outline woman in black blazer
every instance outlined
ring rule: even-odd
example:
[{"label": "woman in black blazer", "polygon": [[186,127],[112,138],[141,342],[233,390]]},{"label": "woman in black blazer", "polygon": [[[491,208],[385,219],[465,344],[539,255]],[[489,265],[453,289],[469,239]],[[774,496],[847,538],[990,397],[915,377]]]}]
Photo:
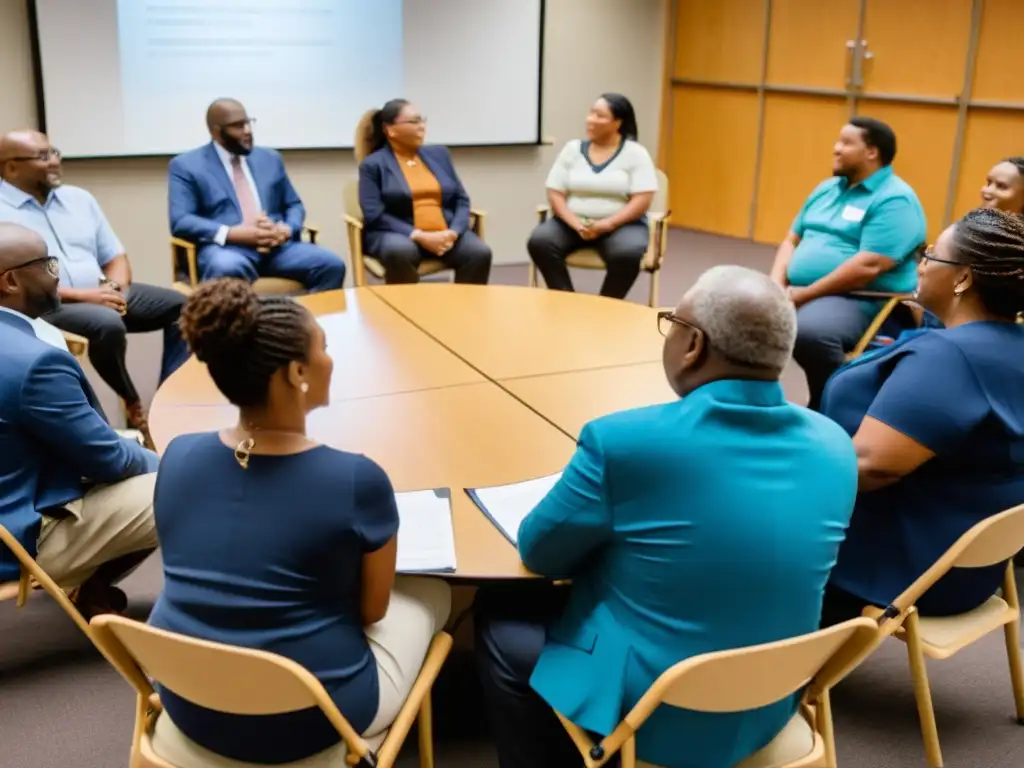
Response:
[{"label": "woman in black blazer", "polygon": [[356,148],[357,156],[364,157],[359,167],[359,198],[364,220],[363,249],[383,262],[387,284],[419,282],[417,266],[423,257],[438,258],[455,271],[455,282],[485,284],[488,280],[492,256],[491,249],[469,228],[470,212],[469,197],[455,171],[449,151],[444,146],[424,146],[426,120],[413,105],[403,99],[394,99],[364,118],[357,133],[363,144]]}]

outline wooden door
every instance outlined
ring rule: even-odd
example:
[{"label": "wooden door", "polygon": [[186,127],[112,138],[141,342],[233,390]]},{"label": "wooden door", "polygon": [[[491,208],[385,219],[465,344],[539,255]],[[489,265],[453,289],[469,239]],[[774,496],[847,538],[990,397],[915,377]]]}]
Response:
[{"label": "wooden door", "polygon": [[831,151],[840,129],[850,115],[846,86],[851,75],[852,51],[846,44],[857,36],[860,0],[830,0],[826,13],[818,0],[775,0],[771,5],[760,167],[758,181],[753,238],[760,242],[777,243],[785,236],[801,205],[816,185],[831,174]]},{"label": "wooden door", "polygon": [[893,128],[897,137],[896,173],[915,189],[926,213],[929,239],[933,241],[943,227],[950,186],[951,165],[955,154],[961,95],[965,88],[965,64],[970,43],[973,0],[943,0],[941,13],[936,13],[934,0],[866,0],[862,38],[865,55],[861,82],[854,83],[858,91],[857,113],[883,120]]},{"label": "wooden door", "polygon": [[758,123],[758,92],[762,68],[764,0],[679,0],[675,12],[675,43],[672,92],[669,105],[672,110],[668,175],[673,180],[670,193],[673,224],[740,237],[748,236],[750,201],[753,195]]}]

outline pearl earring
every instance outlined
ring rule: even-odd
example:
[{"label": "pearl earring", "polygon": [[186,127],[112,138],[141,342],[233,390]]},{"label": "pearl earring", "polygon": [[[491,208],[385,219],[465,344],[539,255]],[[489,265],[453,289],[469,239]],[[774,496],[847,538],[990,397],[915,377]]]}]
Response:
[{"label": "pearl earring", "polygon": [[307,382],[303,381],[300,386],[300,391],[304,394],[308,393],[309,389],[309,385]]}]

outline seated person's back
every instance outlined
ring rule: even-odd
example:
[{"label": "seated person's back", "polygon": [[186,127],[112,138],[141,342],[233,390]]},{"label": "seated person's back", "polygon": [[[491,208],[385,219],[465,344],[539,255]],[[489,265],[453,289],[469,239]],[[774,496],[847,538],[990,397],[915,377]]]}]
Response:
[{"label": "seated person's back", "polygon": [[[360,571],[363,552],[381,547],[397,530],[392,490],[384,472],[369,459],[322,446],[285,456],[250,456],[248,471],[240,468],[233,452],[216,433],[183,436],[172,442],[164,456],[156,492],[156,512],[165,570],[165,586],[150,619],[154,625],[195,637],[273,652],[295,660],[320,680],[359,733],[369,726],[377,709],[376,669],[364,634],[360,609]],[[250,719],[201,710],[165,690],[161,692],[166,711],[182,732],[216,752],[232,756],[233,745],[248,743],[253,755],[297,759],[295,744],[305,742],[312,754],[337,742],[337,732],[318,711],[266,718],[256,727]]]},{"label": "seated person's back", "polygon": [[[921,262],[917,299],[946,326],[906,337],[843,368],[828,382],[822,410],[852,434],[859,458],[860,490],[847,538],[843,544],[826,599],[826,624],[857,614],[867,602],[885,607],[930,567],[966,531],[980,521],[1024,501],[1024,328],[1014,322],[1024,303],[1024,218],[998,210],[975,210],[946,230]],[[949,615],[971,610],[993,595],[1002,582],[1003,565],[974,569],[953,569],[916,603],[923,615]]]},{"label": "seated person's back", "polygon": [[[384,471],[368,458],[316,444],[305,435],[306,412],[327,403],[332,369],[324,332],[307,309],[285,297],[259,297],[240,280],[206,282],[192,294],[182,313],[182,332],[224,396],[239,409],[239,426],[216,433],[185,435],[170,442],[157,481],[155,509],[166,583],[149,621],[156,626],[192,637],[272,652],[291,659],[308,669],[322,684],[356,732],[372,738],[390,726],[417,675],[432,636],[444,625],[449,607],[447,585],[434,579],[395,580],[398,516],[392,485]],[[289,763],[310,758],[315,766],[342,760],[338,732],[317,708],[259,717],[222,713],[199,707],[165,688],[160,692],[165,710],[153,729],[154,752],[175,766],[189,761],[198,752],[218,765]]]},{"label": "seated person's back", "polygon": [[[852,509],[857,467],[850,440],[832,421],[785,401],[778,377],[790,354],[795,333],[795,311],[769,277],[736,267],[721,267],[706,273],[673,313],[663,314],[666,372],[681,401],[614,414],[592,422],[583,429],[576,454],[558,484],[527,518],[518,532],[523,564],[542,575],[573,578],[563,614],[548,623],[547,640],[529,682],[561,714],[592,732],[607,735],[661,673],[679,661],[702,653],[772,641],[816,630],[823,590]],[[795,700],[791,697],[761,710],[730,715],[702,714],[661,707],[640,731],[637,756],[662,766],[729,767],[771,741],[794,713]],[[485,618],[483,646],[490,645]]]}]

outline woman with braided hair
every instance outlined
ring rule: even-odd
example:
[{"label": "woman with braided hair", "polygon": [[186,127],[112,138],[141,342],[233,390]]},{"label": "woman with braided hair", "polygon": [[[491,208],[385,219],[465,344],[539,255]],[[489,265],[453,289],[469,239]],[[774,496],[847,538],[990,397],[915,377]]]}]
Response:
[{"label": "woman with braided hair", "polygon": [[981,190],[982,207],[1003,210],[1011,213],[1024,214],[1024,157],[1015,156],[1004,159],[995,165],[986,176],[985,184]]},{"label": "woman with braided hair", "polygon": [[[824,626],[858,615],[866,604],[886,606],[932,565],[960,536],[979,521],[1024,501],[1024,327],[1014,322],[1024,307],[1024,217],[992,207],[974,210],[943,232],[919,264],[917,300],[939,318],[945,328],[924,331],[854,361],[834,374],[824,392],[822,412],[835,420],[851,434],[858,455],[859,487],[857,503],[825,595]],[[1003,566],[951,570],[917,604],[922,615],[950,615],[972,610],[994,594],[1002,581]]]},{"label": "woman with braided hair", "polygon": [[[409,693],[432,638],[449,617],[450,588],[439,579],[396,577],[398,514],[389,476],[370,459],[315,443],[306,433],[306,414],[327,403],[333,367],[323,331],[309,311],[289,298],[259,296],[241,279],[204,282],[189,298],[179,318],[182,334],[223,395],[240,410],[237,426],[217,432],[179,436],[163,454],[156,485],[154,509],[166,583],[149,620],[154,626],[202,639],[277,653],[301,664],[319,679],[350,724],[371,741],[390,726]],[[160,690],[164,710],[155,727],[152,746],[160,757],[175,765],[291,764],[301,760],[305,768],[342,765],[344,750],[337,732],[318,708],[258,717],[232,715],[200,708],[167,689]]]}]

